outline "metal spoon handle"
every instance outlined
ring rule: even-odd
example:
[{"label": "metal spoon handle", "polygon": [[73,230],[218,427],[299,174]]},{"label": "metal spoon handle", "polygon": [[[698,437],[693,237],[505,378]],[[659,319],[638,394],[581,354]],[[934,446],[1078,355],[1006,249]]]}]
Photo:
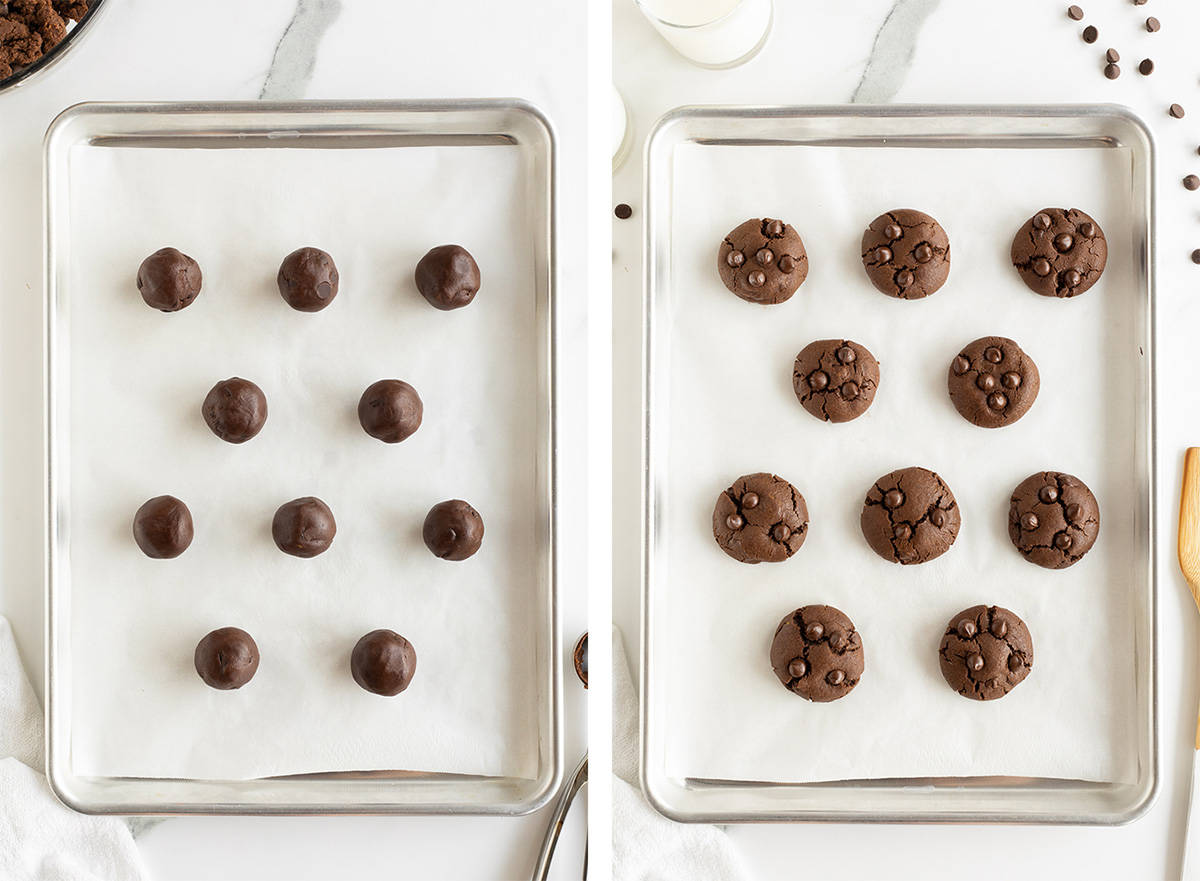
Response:
[{"label": "metal spoon handle", "polygon": [[546,881],[556,846],[566,817],[575,797],[588,779],[588,755],[585,753],[569,783],[560,795],[545,834],[533,872],[532,881]]}]

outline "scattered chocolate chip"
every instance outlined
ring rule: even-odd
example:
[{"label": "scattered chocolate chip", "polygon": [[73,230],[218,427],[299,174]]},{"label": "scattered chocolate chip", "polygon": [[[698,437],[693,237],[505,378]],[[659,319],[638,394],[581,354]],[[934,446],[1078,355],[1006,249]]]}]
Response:
[{"label": "scattered chocolate chip", "polygon": [[1096,42],[1098,38],[1098,29],[1094,26],[1087,26],[1082,32],[1082,39],[1087,43],[1091,44]]},{"label": "scattered chocolate chip", "polygon": [[1112,63],[1105,65],[1104,72],[1105,77],[1111,80],[1114,80],[1120,76],[1121,71],[1119,65]]},{"label": "scattered chocolate chip", "polygon": [[1183,186],[1187,189],[1192,191],[1200,189],[1200,177],[1194,174],[1189,174],[1182,179]]},{"label": "scattered chocolate chip", "polygon": [[1070,19],[1077,21],[1082,20],[1084,13],[1082,9],[1077,5],[1072,5],[1067,9],[1067,14]]},{"label": "scattered chocolate chip", "polygon": [[1145,5],[1147,1],[1148,0],[1133,0],[1133,4],[1138,6]]},{"label": "scattered chocolate chip", "polygon": [[1105,54],[1106,61],[1114,64],[1120,61],[1120,57],[1118,51],[1110,47]]},{"label": "scattered chocolate chip", "polygon": [[1200,264],[1200,249],[1195,249],[1191,254],[1191,258],[1192,262],[1196,264]]},{"label": "scattered chocolate chip", "polygon": [[1161,25],[1158,19],[1152,16],[1147,18],[1145,24],[1146,31],[1153,33],[1159,31],[1161,27]]},{"label": "scattered chocolate chip", "polygon": [[619,219],[628,219],[632,216],[633,210],[631,206],[622,202],[616,206],[614,210],[615,216]]},{"label": "scattered chocolate chip", "polygon": [[1170,116],[1177,119],[1185,117],[1185,110],[1179,103],[1173,103],[1169,108],[1168,112]]},{"label": "scattered chocolate chip", "polygon": [[1143,75],[1150,75],[1154,69],[1154,62],[1149,58],[1145,58],[1139,63],[1138,70]]}]

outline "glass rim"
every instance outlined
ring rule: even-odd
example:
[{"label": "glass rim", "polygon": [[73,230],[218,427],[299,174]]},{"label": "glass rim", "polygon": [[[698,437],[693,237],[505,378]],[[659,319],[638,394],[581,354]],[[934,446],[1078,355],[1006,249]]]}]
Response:
[{"label": "glass rim", "polygon": [[[664,26],[680,30],[689,30],[711,26],[719,23],[729,18],[741,8],[749,0],[736,0],[735,5],[726,12],[711,20],[694,24],[684,24],[670,21],[662,17],[647,6],[645,0],[634,0],[635,5],[649,18]],[[767,0],[769,4],[773,0]]]}]

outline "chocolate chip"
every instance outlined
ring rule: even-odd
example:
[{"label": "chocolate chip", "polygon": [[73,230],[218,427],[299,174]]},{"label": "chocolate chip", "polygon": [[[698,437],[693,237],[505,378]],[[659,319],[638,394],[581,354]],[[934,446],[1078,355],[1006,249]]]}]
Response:
[{"label": "chocolate chip", "polygon": [[1047,485],[1041,488],[1038,493],[1038,497],[1040,501],[1046,504],[1052,504],[1056,502],[1058,498],[1058,491],[1056,487]]},{"label": "chocolate chip", "polygon": [[755,287],[760,287],[764,285],[766,281],[766,274],[760,270],[755,270],[746,277],[749,284]]},{"label": "chocolate chip", "polygon": [[1105,57],[1108,62],[1114,64],[1120,61],[1120,56],[1118,51],[1110,47],[1105,53]]},{"label": "chocolate chip", "polygon": [[1033,262],[1032,267],[1035,274],[1042,277],[1048,276],[1052,270],[1052,266],[1048,260],[1044,258],[1039,258]]},{"label": "chocolate chip", "polygon": [[805,633],[806,639],[813,642],[818,641],[824,636],[824,626],[817,622],[812,622],[806,626]]},{"label": "chocolate chip", "polygon": [[806,662],[801,658],[795,658],[788,666],[788,673],[793,678],[800,678],[806,675],[808,668]]},{"label": "chocolate chip", "polygon": [[987,401],[988,406],[993,410],[999,411],[1004,409],[1008,403],[1007,397],[1002,392],[994,392],[988,396]]},{"label": "chocolate chip", "polygon": [[956,375],[964,375],[970,368],[970,361],[965,356],[961,355],[954,360],[953,368]]},{"label": "chocolate chip", "polygon": [[744,509],[753,509],[759,504],[759,497],[756,493],[748,492],[743,495],[741,502],[741,504]]},{"label": "chocolate chip", "polygon": [[795,259],[789,255],[784,255],[779,260],[777,264],[780,271],[786,274],[790,274],[795,268]]},{"label": "chocolate chip", "polygon": [[1190,191],[1194,191],[1200,188],[1200,177],[1194,174],[1189,174],[1182,179],[1183,186]]},{"label": "chocolate chip", "polygon": [[1191,258],[1192,262],[1196,264],[1200,264],[1200,249],[1195,249],[1191,254]]},{"label": "chocolate chip", "polygon": [[1139,63],[1138,70],[1144,76],[1150,75],[1154,69],[1154,62],[1149,58],[1145,58]]},{"label": "chocolate chip", "polygon": [[1159,31],[1161,27],[1161,24],[1157,18],[1151,16],[1146,19],[1145,24],[1146,31],[1153,33]]},{"label": "chocolate chip", "polygon": [[1029,512],[1021,517],[1021,525],[1024,530],[1031,531],[1037,529],[1040,522],[1036,514]]},{"label": "chocolate chip", "polygon": [[1032,226],[1036,229],[1044,231],[1049,229],[1052,225],[1052,221],[1049,215],[1045,213],[1038,213],[1031,221]]},{"label": "chocolate chip", "polygon": [[735,268],[743,265],[745,258],[744,254],[740,251],[734,250],[727,255],[726,260],[728,265]]},{"label": "chocolate chip", "polygon": [[774,254],[769,248],[762,248],[757,251],[755,255],[756,262],[764,266],[770,265],[774,260]]},{"label": "chocolate chip", "polygon": [[860,389],[856,382],[848,381],[841,386],[840,392],[843,398],[847,400],[856,400],[860,393]]},{"label": "chocolate chip", "polygon": [[779,220],[768,220],[766,228],[769,235],[775,237],[782,236],[784,229],[784,223]]},{"label": "chocolate chip", "polygon": [[1082,38],[1085,42],[1090,44],[1095,43],[1098,38],[1098,29],[1094,26],[1087,26],[1082,32]]},{"label": "chocolate chip", "polygon": [[974,638],[977,632],[976,624],[972,620],[964,618],[957,623],[956,628],[959,635],[964,639],[970,639]]},{"label": "chocolate chip", "polygon": [[1095,234],[1095,225],[1090,221],[1086,221],[1078,226],[1078,232],[1086,238],[1092,238]]},{"label": "chocolate chip", "polygon": [[883,233],[885,238],[892,240],[899,239],[903,233],[902,228],[896,224],[890,224],[885,227]]},{"label": "chocolate chip", "polygon": [[884,505],[890,509],[894,509],[898,508],[904,504],[905,498],[904,493],[896,488],[888,491],[884,494],[883,501]]},{"label": "chocolate chip", "polygon": [[966,657],[966,663],[969,668],[970,669],[977,672],[983,669],[985,662],[981,654],[977,653],[972,653]]},{"label": "chocolate chip", "polygon": [[845,673],[841,670],[835,669],[826,674],[826,679],[827,683],[833,686],[840,686],[845,680]]},{"label": "chocolate chip", "polygon": [[893,253],[891,249],[886,247],[881,247],[875,250],[875,255],[877,262],[885,264],[891,262],[893,258]]},{"label": "chocolate chip", "polygon": [[622,202],[616,206],[614,210],[615,216],[619,219],[628,219],[632,216],[633,210],[631,206]]},{"label": "chocolate chip", "polygon": [[1070,535],[1065,532],[1060,532],[1054,536],[1054,546],[1059,549],[1064,551],[1070,548],[1072,544],[1072,539]]},{"label": "chocolate chip", "polygon": [[894,538],[901,541],[906,541],[912,537],[912,530],[910,525],[901,523],[903,524],[897,524],[893,529]]},{"label": "chocolate chip", "polygon": [[1000,348],[993,346],[985,349],[984,354],[985,359],[992,363],[1000,363],[1003,359],[1003,353]]},{"label": "chocolate chip", "polygon": [[1072,249],[1074,242],[1073,237],[1067,233],[1063,233],[1055,237],[1054,242],[1055,249],[1062,253],[1066,253]]},{"label": "chocolate chip", "polygon": [[843,364],[850,364],[855,362],[857,356],[853,348],[845,346],[838,349],[836,353],[837,360]]},{"label": "chocolate chip", "polygon": [[1170,116],[1177,119],[1185,117],[1185,110],[1179,103],[1174,103],[1169,106],[1168,112]]},{"label": "chocolate chip", "polygon": [[1112,63],[1107,63],[1103,71],[1106,78],[1113,80],[1117,79],[1120,76],[1121,70],[1118,64]]},{"label": "chocolate chip", "polygon": [[1014,391],[1020,387],[1022,380],[1020,374],[1013,372],[1007,372],[1002,377],[1002,384],[1007,388]]},{"label": "chocolate chip", "polygon": [[930,522],[937,528],[941,528],[945,525],[946,519],[946,514],[941,508],[934,508],[929,515]]},{"label": "chocolate chip", "polygon": [[1071,269],[1064,273],[1062,277],[1065,284],[1069,287],[1075,287],[1079,285],[1082,280],[1082,276],[1080,272],[1074,269]]},{"label": "chocolate chip", "polygon": [[928,244],[922,244],[915,249],[914,254],[914,258],[921,263],[925,263],[932,259],[933,255],[933,250]]},{"label": "chocolate chip", "polygon": [[993,374],[979,374],[976,383],[977,387],[983,391],[990,392],[996,387],[996,378]]},{"label": "chocolate chip", "polygon": [[1009,670],[1014,672],[1020,669],[1023,665],[1023,663],[1019,656],[1010,653],[1007,663]]},{"label": "chocolate chip", "polygon": [[774,526],[772,530],[772,537],[779,543],[785,542],[791,537],[791,530],[786,524],[780,523]]},{"label": "chocolate chip", "polygon": [[1068,8],[1067,13],[1068,17],[1073,20],[1078,21],[1083,19],[1084,15],[1082,8],[1077,5],[1073,5]]},{"label": "chocolate chip", "polygon": [[808,383],[810,387],[818,391],[823,390],[828,387],[830,380],[829,376],[823,371],[816,371],[808,376]]},{"label": "chocolate chip", "polygon": [[1066,517],[1069,522],[1074,523],[1078,523],[1082,513],[1082,506],[1076,502],[1067,506],[1066,511]]},{"label": "chocolate chip", "polygon": [[840,652],[844,651],[848,643],[848,639],[845,633],[841,631],[837,631],[830,636],[829,641],[830,646],[835,652]]},{"label": "chocolate chip", "polygon": [[726,525],[732,530],[739,530],[744,524],[744,520],[739,514],[731,514],[726,519]]},{"label": "chocolate chip", "polygon": [[996,618],[992,623],[990,629],[991,633],[998,639],[1002,639],[1007,635],[1008,629],[1007,623],[1002,619]]},{"label": "chocolate chip", "polygon": [[901,288],[907,288],[914,282],[915,278],[912,272],[908,270],[902,270],[896,273],[895,280],[896,284]]}]

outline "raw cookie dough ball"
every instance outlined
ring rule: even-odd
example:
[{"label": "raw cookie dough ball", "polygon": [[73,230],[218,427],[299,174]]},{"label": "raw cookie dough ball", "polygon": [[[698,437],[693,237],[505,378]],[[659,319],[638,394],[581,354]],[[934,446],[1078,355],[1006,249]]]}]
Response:
[{"label": "raw cookie dough ball", "polygon": [[303,247],[291,253],[283,260],[277,275],[277,286],[282,297],[293,309],[309,313],[321,311],[331,303],[338,293],[339,275],[332,257],[325,251],[312,247]]},{"label": "raw cookie dough ball", "polygon": [[368,435],[387,443],[399,443],[415,433],[421,424],[423,416],[423,404],[415,388],[408,383],[400,380],[388,379],[375,382],[365,390],[358,405],[358,417],[361,425]]},{"label": "raw cookie dough ball", "polygon": [[286,503],[277,509],[272,521],[272,533],[274,541],[281,551],[296,557],[311,558],[321,554],[329,548],[337,532],[336,524],[332,511],[324,501],[314,497],[302,497]]},{"label": "raw cookie dough ball", "polygon": [[190,305],[199,293],[202,285],[202,273],[195,260],[172,247],[167,247],[154,252],[141,263],[137,275],[137,288],[147,305],[164,312],[176,312]]},{"label": "raw cookie dough ball", "polygon": [[411,682],[414,675],[417,660],[415,650],[410,642],[402,636],[388,629],[377,629],[366,634],[356,643],[351,656],[351,670],[354,680],[366,691],[385,696],[394,696],[405,690]]},{"label": "raw cookie dough ball", "polygon": [[962,611],[950,620],[939,647],[940,669],[947,683],[961,696],[981,701],[997,699],[1007,694],[1029,675],[1033,661],[1033,643],[1026,625],[1015,613],[1001,607],[978,605]]},{"label": "raw cookie dough ball", "polygon": [[782,684],[795,694],[813,702],[828,702],[844,697],[857,685],[864,671],[864,654],[862,641],[851,620],[841,610],[825,605],[810,605],[798,609],[784,617],[775,631],[770,654],[773,670]]},{"label": "raw cookie dough ball", "polygon": [[884,559],[903,564],[917,564],[931,561],[946,552],[955,541],[961,524],[960,511],[953,494],[943,479],[932,471],[919,467],[908,467],[891,472],[877,480],[867,494],[861,517],[862,532],[871,548]]},{"label": "raw cookie dough ball", "polygon": [[420,259],[415,270],[415,283],[422,296],[435,308],[446,311],[467,306],[472,302],[481,284],[480,273],[477,263],[467,250],[458,245],[451,244],[433,248]]},{"label": "raw cookie dough ball", "polygon": [[1018,420],[1032,407],[1040,388],[1039,372],[1033,360],[1011,339],[993,336],[977,339],[966,346],[951,362],[948,373],[948,388],[951,401],[962,416],[974,425],[986,428],[996,428],[1008,425]]},{"label": "raw cookie dough ball", "polygon": [[805,280],[808,272],[808,259],[801,237],[793,227],[778,219],[765,218],[747,220],[727,235],[719,248],[718,268],[721,279],[728,289],[744,300],[762,304],[777,304],[788,300]]},{"label": "raw cookie dough ball", "polygon": [[234,377],[217,383],[207,394],[202,406],[202,414],[207,425],[218,438],[234,444],[241,444],[255,437],[261,430],[267,418],[267,402],[262,389],[250,380]]},{"label": "raw cookie dough ball", "polygon": [[866,347],[852,340],[817,340],[801,350],[794,363],[793,388],[803,407],[812,415],[825,421],[840,423],[854,419],[866,411],[873,401],[880,377],[878,362]]},{"label": "raw cookie dough ball", "polygon": [[897,209],[878,216],[864,232],[861,243],[862,260],[868,276],[875,287],[885,294],[902,299],[919,299],[934,293],[946,282],[950,269],[950,248],[947,234],[937,221],[928,215],[912,209]]},{"label": "raw cookie dough ball", "polygon": [[250,681],[258,669],[260,658],[258,647],[252,637],[245,631],[235,627],[225,627],[210,632],[198,644],[194,653],[194,663],[196,671],[205,683],[214,689],[225,690],[238,689]]},{"label": "raw cookie dough ball", "polygon": [[431,508],[424,521],[422,535],[425,544],[434,555],[444,560],[459,561],[469,558],[480,549],[484,533],[484,525],[481,516],[470,504],[461,500],[449,500],[438,503]]},{"label": "raw cookie dough ball", "polygon": [[1011,260],[1026,285],[1038,294],[1063,298],[1078,296],[1086,291],[1098,281],[1105,267],[1107,258],[1107,243],[1099,224],[1079,209],[1046,208],[1034,215],[1016,232],[1011,249]]},{"label": "raw cookie dough ball", "polygon": [[1053,471],[1035,473],[1020,483],[1012,493],[1009,516],[1009,535],[1014,545],[1027,560],[1048,569],[1064,569],[1077,562],[1092,548],[1098,536],[1100,521],[1098,502],[1088,487],[1073,475]]},{"label": "raw cookie dough ball", "polygon": [[157,559],[171,559],[179,556],[189,547],[194,535],[193,520],[187,505],[179,499],[169,495],[163,495],[149,499],[136,511],[133,523],[133,533],[136,543],[146,556]]},{"label": "raw cookie dough ball", "polygon": [[780,562],[790,557],[803,545],[808,529],[808,512],[804,498],[789,481],[768,473],[755,473],[740,477],[718,497],[713,514],[713,531],[717,544],[731,557],[743,563]]}]

